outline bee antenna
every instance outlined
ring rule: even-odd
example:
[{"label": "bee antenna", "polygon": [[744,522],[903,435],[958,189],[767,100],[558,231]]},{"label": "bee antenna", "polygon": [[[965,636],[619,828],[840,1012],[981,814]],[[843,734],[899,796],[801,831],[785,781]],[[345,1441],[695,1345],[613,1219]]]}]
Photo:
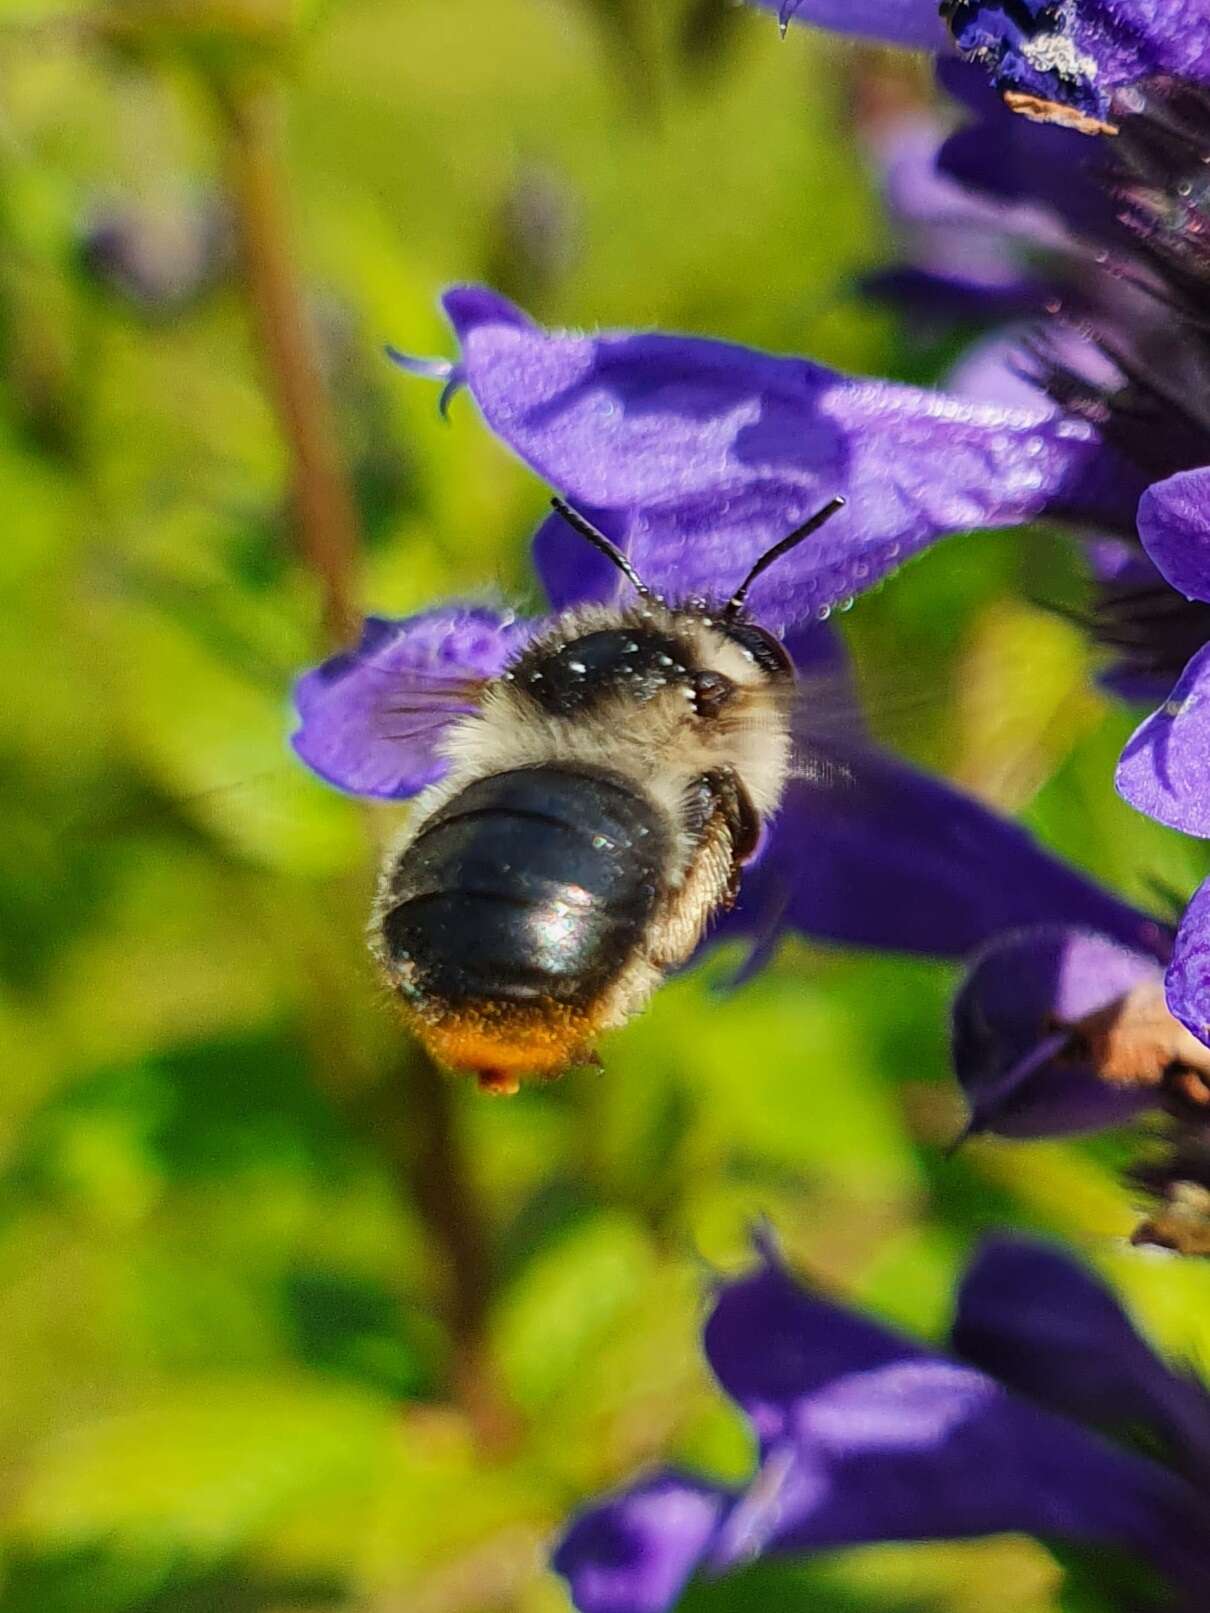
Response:
[{"label": "bee antenna", "polygon": [[752,584],[772,565],[822,526],[846,504],[846,499],[838,494],[807,520],[762,554],[757,560],[723,609],[722,616],[724,620],[732,619],[741,612]]},{"label": "bee antenna", "polygon": [[552,507],[574,531],[584,538],[609,559],[614,566],[629,580],[641,598],[647,599],[652,598],[652,591],[643,581],[628,558],[615,543],[564,500],[556,496],[551,499]]}]

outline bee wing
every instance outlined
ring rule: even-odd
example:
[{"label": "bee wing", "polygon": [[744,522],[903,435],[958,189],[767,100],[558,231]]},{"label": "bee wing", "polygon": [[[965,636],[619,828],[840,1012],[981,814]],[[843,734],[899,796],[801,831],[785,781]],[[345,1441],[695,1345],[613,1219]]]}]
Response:
[{"label": "bee wing", "polygon": [[531,635],[536,624],[485,607],[453,606],[397,621],[368,617],[358,646],[335,656],[300,678],[293,692],[300,725],[291,738],[298,756],[322,778],[349,793],[380,798],[410,797],[438,779],[447,767],[440,745],[453,723],[477,710],[485,686],[498,677]]},{"label": "bee wing", "polygon": [[808,741],[802,748],[782,804],[757,861],[746,872],[738,905],[721,925],[721,934],[746,934],[754,948],[743,974],[747,975],[769,956],[781,932],[788,928],[815,939],[930,956],[961,958],[1003,932],[1046,923],[1074,924],[1097,930],[1134,947],[1154,947],[1156,923],[1044,850],[1025,830],[944,781],[919,771],[858,735],[847,741]]}]

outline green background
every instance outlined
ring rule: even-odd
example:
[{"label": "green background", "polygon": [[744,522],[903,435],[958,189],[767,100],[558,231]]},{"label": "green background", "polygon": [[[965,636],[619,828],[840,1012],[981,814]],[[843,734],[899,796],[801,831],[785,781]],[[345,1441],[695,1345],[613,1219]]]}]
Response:
[{"label": "green background", "polygon": [[[0,925],[0,1606],[8,1613],[262,1613],[352,1607],[367,1613],[560,1613],[565,1597],[543,1566],[550,1535],[575,1502],[666,1456],[728,1478],[745,1474],[750,1451],[699,1360],[696,1335],[711,1271],[742,1266],[753,1219],[770,1217],[797,1267],[845,1298],[928,1336],[945,1328],[954,1276],[981,1230],[1006,1223],[1062,1236],[1106,1273],[1169,1351],[1210,1364],[1210,1271],[1128,1250],[1137,1205],[1118,1177],[1129,1139],[1077,1145],[976,1143],[945,1158],[962,1118],[945,1050],[952,968],[787,945],[757,984],[726,994],[733,956],[712,956],[603,1047],[606,1070],[495,1101],[415,1065],[373,977],[361,940],[375,855],[393,812],[344,800],[303,775],[286,748],[290,679],[323,649],[319,590],[293,539],[290,461],[248,270],[229,254],[165,305],[130,297],[85,248],[90,221],[116,213],[155,271],[191,283],[198,210],[227,211],[237,193],[226,105],[263,97],[284,116],[268,179],[284,214],[356,503],[362,602],[399,615],[451,594],[536,604],[526,547],[546,492],[488,436],[464,397],[442,423],[433,387],[392,370],[381,347],[449,354],[435,298],[450,280],[489,278],[552,323],[677,327],[807,354],[841,367],[928,379],[953,355],[860,300],[853,283],[895,252],[851,124],[863,86],[924,93],[911,71],[706,0],[134,0],[91,8],[10,0],[0,8],[0,678]],[[1131,719],[1093,695],[1081,636],[1036,603],[1081,598],[1077,563],[1053,533],[977,536],[943,545],[845,617],[876,728],[889,742],[1029,820],[1055,847],[1138,901],[1197,881],[1197,852],[1116,801],[1109,775]],[[848,1613],[1034,1613],[1115,1606],[1029,1540],[863,1550],[693,1594],[694,1609]]]}]

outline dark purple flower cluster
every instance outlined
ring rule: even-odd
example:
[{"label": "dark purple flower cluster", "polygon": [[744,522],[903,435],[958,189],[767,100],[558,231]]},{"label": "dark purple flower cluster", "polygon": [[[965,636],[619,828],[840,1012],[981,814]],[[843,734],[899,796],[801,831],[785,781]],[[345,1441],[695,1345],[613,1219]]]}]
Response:
[{"label": "dark purple flower cluster", "polygon": [[755,1271],[720,1288],[704,1330],[704,1351],[719,1385],[745,1415],[758,1451],[757,1469],[740,1491],[673,1471],[658,1472],[584,1510],[572,1521],[553,1558],[580,1613],[665,1613],[693,1575],[716,1576],[758,1558],[884,1541],[951,1539],[1009,1531],[1130,1550],[1160,1573],[1192,1613],[1210,1577],[1210,1398],[1199,1384],[1171,1371],[1150,1351],[1108,1291],[1075,1263],[1046,1246],[1002,1239],[984,1245],[961,1281],[948,1355],[906,1339],[798,1285],[765,1239]]},{"label": "dark purple flower cluster", "polygon": [[[1162,822],[1210,839],[1210,10],[1203,0],[986,0],[807,0],[763,0],[793,19],[939,53],[941,78],[972,114],[958,131],[933,141],[923,125],[889,155],[889,191],[899,218],[918,227],[921,257],[880,286],[961,318],[1052,314],[1041,336],[997,335],[939,392],[857,377],[711,340],[651,333],[546,331],[490,289],[459,287],[444,300],[461,351],[453,362],[396,357],[405,368],[471,394],[490,429],[621,548],[651,585],[675,598],[725,597],[757,556],[838,493],[845,510],[752,587],[753,614],[785,640],[807,692],[800,736],[807,756],[719,934],[746,937],[754,968],[788,928],[825,940],[968,960],[952,1023],[954,1058],[975,1129],[1027,1137],[1096,1129],[1162,1104],[1181,1128],[1178,1152],[1152,1182],[1166,1201],[1146,1236],[1210,1254],[1210,881],[1195,894],[1177,930],[1100,889],[969,797],[896,761],[864,734],[828,615],[946,533],[1051,519],[1080,533],[1097,586],[1090,628],[1114,658],[1102,681],[1123,698],[1157,703],[1125,748],[1116,780],[1124,797]],[[1155,1359],[1108,1294],[1074,1264],[1045,1249],[997,1242],[978,1256],[962,1284],[949,1358],[902,1340],[798,1288],[767,1245],[755,1273],[722,1289],[706,1329],[706,1353],[721,1385],[747,1415],[759,1448],[759,1472],[741,1493],[665,1472],[579,1515],[556,1557],[581,1613],[663,1613],[694,1574],[714,1575],[766,1553],[1011,1531],[1124,1547],[1154,1567],[1189,1609],[1203,1606],[1210,1573],[1210,1402]],[[372,797],[410,796],[437,780],[468,681],[496,678],[544,624],[475,605],[448,605],[403,622],[368,621],[361,643],[300,680],[296,749],[309,766],[341,788]],[[535,536],[535,561],[553,611],[618,597],[619,573],[552,519]]]},{"label": "dark purple flower cluster", "polygon": [[[1009,402],[1047,394],[1066,417],[1081,419],[1148,483],[1136,506],[1121,507],[1112,523],[1082,532],[1096,589],[1089,630],[1112,657],[1101,682],[1122,699],[1156,706],[1127,743],[1117,771],[1117,789],[1140,811],[1195,836],[1210,839],[1210,181],[1210,11],[1170,0],[1079,0],[1045,4],[943,6],[958,55],[941,62],[941,80],[973,114],[956,132],[914,145],[907,184],[891,170],[889,189],[901,221],[936,232],[938,220],[962,210],[979,275],[941,273],[926,260],[887,287],[960,317],[1048,312],[1044,326],[994,334],[952,380],[965,397]],[[1005,938],[988,949],[957,1005],[954,1049],[960,1075],[975,1099],[972,1123],[1016,1134],[1111,1123],[1158,1088],[1179,1119],[1178,1160],[1157,1184],[1190,1225],[1157,1232],[1160,1240],[1202,1252],[1210,1247],[1210,1182],[1205,1045],[1210,1042],[1209,895],[1204,886],[1189,905],[1158,976],[1156,955],[1124,959],[1095,936],[1068,933]],[[867,32],[898,41],[910,14],[922,43],[934,26],[930,4],[861,7]],[[829,9],[806,1],[794,10],[799,19],[831,25]],[[1026,294],[1006,310],[1004,284]]]}]

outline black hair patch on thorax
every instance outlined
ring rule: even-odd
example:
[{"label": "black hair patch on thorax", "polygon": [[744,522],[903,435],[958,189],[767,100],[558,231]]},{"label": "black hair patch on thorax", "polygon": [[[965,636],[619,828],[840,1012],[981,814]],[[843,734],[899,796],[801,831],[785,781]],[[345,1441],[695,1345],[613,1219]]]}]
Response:
[{"label": "black hair patch on thorax", "polygon": [[508,681],[551,716],[579,715],[603,701],[622,694],[643,703],[669,688],[690,685],[697,663],[689,643],[656,627],[638,624],[597,629],[556,644],[545,643],[526,651],[507,675]]}]

